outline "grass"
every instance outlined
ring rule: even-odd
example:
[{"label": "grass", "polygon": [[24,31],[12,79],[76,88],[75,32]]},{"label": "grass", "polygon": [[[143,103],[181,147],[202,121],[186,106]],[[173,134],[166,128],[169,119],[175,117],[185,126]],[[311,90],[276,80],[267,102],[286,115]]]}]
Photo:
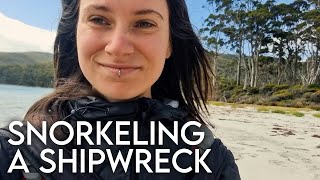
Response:
[{"label": "grass", "polygon": [[306,114],[296,111],[295,108],[291,109],[285,108],[282,109],[278,107],[277,109],[269,109],[265,107],[260,107],[262,108],[258,108],[257,111],[260,112],[267,112],[271,111],[272,113],[285,114],[290,114],[297,117],[302,117]]},{"label": "grass", "polygon": [[316,113],[318,114],[313,114],[314,117],[320,118],[320,113]]},{"label": "grass", "polygon": [[[229,106],[233,108],[239,108],[252,107],[256,108],[257,112],[268,113],[268,112],[282,114],[287,114],[292,115],[298,117],[303,117],[305,114],[299,111],[306,111],[304,112],[312,111],[312,109],[302,108],[283,107],[279,106],[268,106],[249,104],[244,104],[230,103],[215,101],[210,101],[209,104],[217,106]],[[314,114],[315,117],[320,118],[320,113],[316,114]]]},{"label": "grass", "polygon": [[224,102],[214,101],[210,101],[209,104],[216,106],[228,106],[231,104]]},{"label": "grass", "polygon": [[243,108],[248,107],[248,105],[242,104],[238,104],[234,103],[230,105],[232,106],[230,107],[235,108]]},{"label": "grass", "polygon": [[273,110],[270,112],[274,113],[283,114],[287,114],[286,111],[280,110]]},{"label": "grass", "polygon": [[259,112],[270,112],[270,109],[266,107],[258,107],[257,110]]},{"label": "grass", "polygon": [[[272,106],[268,106],[249,104],[244,104],[230,103],[214,101],[213,101],[208,102],[212,105],[219,106],[229,106],[233,108],[243,108],[251,106],[256,108],[257,112],[261,112],[268,113],[268,112],[282,114],[290,114],[297,117],[303,117],[305,114],[299,111],[311,111],[310,109],[304,108],[294,108],[290,107]],[[315,114],[314,116],[320,118],[320,112],[319,114]]]},{"label": "grass", "polygon": [[210,106],[211,105],[218,106],[229,106],[233,108],[244,108],[252,105],[245,104],[231,103],[216,101],[209,101]]},{"label": "grass", "polygon": [[297,117],[303,117],[305,115],[303,113],[299,112],[292,112],[291,114]]}]

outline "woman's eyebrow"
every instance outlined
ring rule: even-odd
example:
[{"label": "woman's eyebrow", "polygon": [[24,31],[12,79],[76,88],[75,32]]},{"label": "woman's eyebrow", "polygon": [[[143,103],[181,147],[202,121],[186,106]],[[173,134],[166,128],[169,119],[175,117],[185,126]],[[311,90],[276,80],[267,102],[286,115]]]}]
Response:
[{"label": "woman's eyebrow", "polygon": [[[109,7],[102,5],[90,5],[84,8],[85,13],[86,12],[94,11],[96,10],[106,12],[112,12],[112,11]],[[163,16],[158,12],[154,10],[150,9],[141,9],[143,10],[138,10],[133,13],[136,15],[142,15],[155,14],[160,17],[160,18],[164,20]]]},{"label": "woman's eyebrow", "polygon": [[164,20],[163,16],[158,12],[154,10],[150,9],[144,9],[136,11],[133,13],[136,15],[144,15],[151,14],[155,14],[160,17],[160,18]]},{"label": "woman's eyebrow", "polygon": [[111,12],[111,9],[106,6],[102,5],[90,5],[86,7],[83,9],[85,12],[95,11],[98,10],[98,11]]}]

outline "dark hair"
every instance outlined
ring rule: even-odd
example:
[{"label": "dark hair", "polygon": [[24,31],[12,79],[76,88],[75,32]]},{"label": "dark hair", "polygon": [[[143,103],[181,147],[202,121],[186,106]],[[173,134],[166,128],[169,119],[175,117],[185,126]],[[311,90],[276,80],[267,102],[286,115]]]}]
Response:
[{"label": "dark hair", "polygon": [[[186,5],[184,0],[167,0],[169,11],[172,51],[170,58],[166,61],[164,69],[160,77],[152,87],[152,96],[157,99],[166,98],[178,100],[181,105],[186,107],[189,111],[191,116],[202,122],[207,123],[202,119],[200,111],[207,110],[206,103],[209,93],[212,89],[211,77],[212,73],[208,59],[199,39],[193,30],[190,21]],[[62,16],[59,23],[58,30],[54,46],[55,89],[53,93],[42,99],[33,105],[27,113],[26,118],[41,120],[39,114],[48,114],[47,111],[53,103],[58,104],[57,108],[52,112],[56,118],[51,118],[55,121],[63,115],[61,107],[64,102],[69,99],[73,99],[92,94],[91,86],[82,73],[80,69],[77,56],[76,37],[76,32],[79,10],[79,0],[62,0]]]}]

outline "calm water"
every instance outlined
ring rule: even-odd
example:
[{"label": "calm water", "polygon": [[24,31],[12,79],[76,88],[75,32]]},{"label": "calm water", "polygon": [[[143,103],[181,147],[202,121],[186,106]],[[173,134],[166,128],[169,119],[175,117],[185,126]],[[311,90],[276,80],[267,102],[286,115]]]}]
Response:
[{"label": "calm water", "polygon": [[17,118],[21,119],[25,114],[29,107],[37,100],[47,94],[53,91],[49,88],[29,87],[10,85],[6,85],[0,84],[0,111],[1,109],[0,116],[0,127],[1,127],[7,124],[13,118]]}]

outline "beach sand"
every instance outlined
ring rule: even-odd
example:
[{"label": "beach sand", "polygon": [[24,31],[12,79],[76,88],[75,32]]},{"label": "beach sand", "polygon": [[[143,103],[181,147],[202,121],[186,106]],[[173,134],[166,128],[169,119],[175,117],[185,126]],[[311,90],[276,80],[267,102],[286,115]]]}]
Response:
[{"label": "beach sand", "polygon": [[317,112],[305,112],[305,117],[297,117],[293,115],[259,112],[253,107],[239,108],[234,108],[227,106],[209,106],[211,122],[217,127],[213,131],[216,137],[223,139],[221,140],[234,154],[240,173],[242,180],[320,180],[320,119],[311,115]]}]

